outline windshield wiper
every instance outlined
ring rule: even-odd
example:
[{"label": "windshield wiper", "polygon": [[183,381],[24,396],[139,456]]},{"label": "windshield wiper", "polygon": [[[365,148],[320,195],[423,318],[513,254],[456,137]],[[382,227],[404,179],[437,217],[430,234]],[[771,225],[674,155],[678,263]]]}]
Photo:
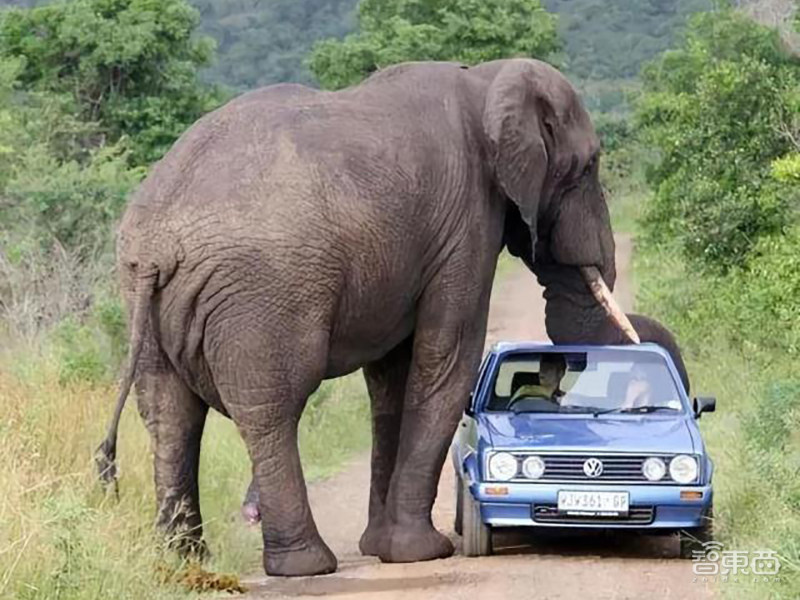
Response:
[{"label": "windshield wiper", "polygon": [[596,417],[602,415],[613,413],[636,413],[643,414],[655,412],[660,410],[677,411],[678,409],[665,405],[648,405],[644,406],[627,408],[615,408],[595,411],[592,416]]},{"label": "windshield wiper", "polygon": [[619,412],[634,413],[650,413],[662,410],[674,411],[679,410],[673,407],[665,405],[648,405],[645,406],[630,408],[622,410]]},{"label": "windshield wiper", "polygon": [[571,405],[564,406],[553,404],[552,408],[548,407],[540,407],[529,409],[520,408],[516,410],[513,406],[510,410],[516,414],[531,413],[549,414],[568,413],[587,413],[592,411],[592,407],[576,406],[569,406]]}]

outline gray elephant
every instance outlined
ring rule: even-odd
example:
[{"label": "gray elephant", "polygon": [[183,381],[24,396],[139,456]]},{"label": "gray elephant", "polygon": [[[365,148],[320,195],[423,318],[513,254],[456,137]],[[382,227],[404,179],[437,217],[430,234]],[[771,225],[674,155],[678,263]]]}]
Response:
[{"label": "gray elephant", "polygon": [[297,447],[297,424],[307,400],[323,379],[341,376],[363,367],[372,406],[373,444],[369,521],[359,547],[392,563],[450,556],[453,544],[432,526],[431,510],[447,449],[474,380],[485,336],[489,300],[497,257],[504,245],[534,272],[546,289],[548,334],[556,341],[662,341],[665,330],[647,319],[628,319],[614,304],[609,291],[615,282],[614,245],[607,206],[598,179],[599,141],[570,83],[553,68],[535,60],[513,59],[468,67],[449,63],[404,64],[381,71],[357,87],[331,94],[287,84],[247,93],[195,123],[153,169],[129,203],[119,231],[118,266],[130,315],[132,352],[108,437],[99,449],[98,462],[105,479],[113,479],[118,418],[131,385],[137,384],[139,408],[153,439],[159,526],[169,531],[183,530],[191,545],[202,543],[197,477],[201,435],[209,406],[234,420],[249,450],[262,520],[265,571],[277,575],[309,575],[334,571],[337,560],[319,536],[310,512]]}]

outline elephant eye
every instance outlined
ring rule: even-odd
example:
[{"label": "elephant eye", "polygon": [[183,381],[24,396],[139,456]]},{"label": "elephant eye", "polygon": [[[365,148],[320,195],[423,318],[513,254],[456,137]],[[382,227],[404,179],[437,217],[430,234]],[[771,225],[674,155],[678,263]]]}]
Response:
[{"label": "elephant eye", "polygon": [[586,176],[590,175],[594,169],[595,166],[597,161],[597,156],[595,155],[590,159],[585,168],[582,175]]}]

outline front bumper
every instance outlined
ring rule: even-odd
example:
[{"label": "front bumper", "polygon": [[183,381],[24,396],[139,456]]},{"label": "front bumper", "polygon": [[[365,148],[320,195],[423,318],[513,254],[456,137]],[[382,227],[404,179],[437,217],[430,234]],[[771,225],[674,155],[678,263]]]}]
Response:
[{"label": "front bumper", "polygon": [[[480,504],[482,518],[485,523],[495,527],[554,527],[636,529],[681,529],[701,526],[712,502],[713,492],[711,486],[649,485],[596,485],[561,483],[473,483],[470,487],[471,494]],[[606,492],[628,492],[631,515],[639,508],[652,507],[652,516],[646,523],[623,520],[589,519],[574,522],[534,519],[534,507],[552,507],[557,505],[559,490],[601,491]],[[683,491],[702,492],[702,498],[695,500],[682,500],[679,494]],[[507,494],[497,495],[498,490],[506,487]]]}]

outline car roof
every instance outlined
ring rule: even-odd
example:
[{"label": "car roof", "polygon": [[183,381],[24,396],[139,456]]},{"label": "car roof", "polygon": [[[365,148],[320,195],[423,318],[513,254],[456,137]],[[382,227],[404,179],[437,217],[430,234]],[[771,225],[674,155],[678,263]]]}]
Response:
[{"label": "car roof", "polygon": [[649,353],[657,353],[667,360],[671,365],[672,359],[668,352],[658,344],[647,342],[638,344],[618,345],[586,344],[569,345],[555,344],[545,341],[524,341],[504,342],[500,341],[490,348],[490,353],[497,355],[502,355],[526,352],[584,352],[602,350],[620,350]]}]

